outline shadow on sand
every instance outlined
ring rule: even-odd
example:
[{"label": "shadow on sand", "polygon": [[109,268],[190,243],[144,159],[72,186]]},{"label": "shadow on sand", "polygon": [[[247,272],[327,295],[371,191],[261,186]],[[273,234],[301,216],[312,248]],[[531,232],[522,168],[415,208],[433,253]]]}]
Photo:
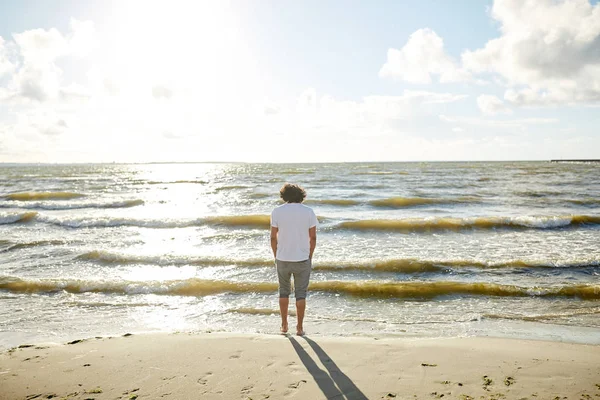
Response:
[{"label": "shadow on sand", "polygon": [[312,376],[327,399],[344,400],[369,400],[352,381],[348,376],[343,373],[335,363],[319,345],[314,341],[305,336],[302,337],[312,349],[320,361],[327,371],[321,369],[296,339],[291,336],[287,336],[304,365]]}]

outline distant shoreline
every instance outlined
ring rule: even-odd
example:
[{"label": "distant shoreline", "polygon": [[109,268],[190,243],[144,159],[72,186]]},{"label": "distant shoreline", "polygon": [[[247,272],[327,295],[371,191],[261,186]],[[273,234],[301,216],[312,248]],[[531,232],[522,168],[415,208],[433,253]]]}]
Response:
[{"label": "distant shoreline", "polygon": [[393,161],[339,161],[331,162],[327,161],[317,162],[259,162],[237,161],[182,161],[136,162],[68,162],[64,163],[60,162],[31,162],[27,163],[13,162],[0,162],[0,167],[10,167],[15,166],[19,167],[38,166],[66,166],[89,165],[148,165],[181,164],[275,164],[298,165],[344,164],[390,164],[405,163],[409,164],[430,163],[532,163],[536,162],[541,163],[547,162],[556,163],[566,163],[570,162],[585,163],[600,163],[600,159],[542,159],[538,160],[461,160],[463,161],[449,160]]},{"label": "distant shoreline", "polygon": [[600,159],[554,159],[549,161],[554,163],[569,162],[581,162],[586,163],[584,162],[595,163],[600,163]]}]

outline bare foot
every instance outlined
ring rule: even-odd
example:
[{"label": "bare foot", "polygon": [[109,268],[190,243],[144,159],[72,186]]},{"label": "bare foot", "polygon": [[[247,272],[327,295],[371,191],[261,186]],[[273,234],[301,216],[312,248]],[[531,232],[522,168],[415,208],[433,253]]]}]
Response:
[{"label": "bare foot", "polygon": [[287,324],[280,326],[280,331],[282,334],[286,334],[288,332],[288,328]]},{"label": "bare foot", "polygon": [[297,335],[300,336],[304,336],[305,334],[304,330],[300,327],[297,326]]}]

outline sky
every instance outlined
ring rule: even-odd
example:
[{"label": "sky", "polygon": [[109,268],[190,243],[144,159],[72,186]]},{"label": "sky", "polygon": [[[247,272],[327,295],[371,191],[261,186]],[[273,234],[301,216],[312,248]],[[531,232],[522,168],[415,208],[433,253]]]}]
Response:
[{"label": "sky", "polygon": [[600,4],[589,0],[532,0],[379,1],[335,0],[327,1],[231,0],[200,1],[84,0],[0,0],[0,162],[47,163],[96,162],[202,162],[206,161],[291,162],[529,160],[600,158]]}]

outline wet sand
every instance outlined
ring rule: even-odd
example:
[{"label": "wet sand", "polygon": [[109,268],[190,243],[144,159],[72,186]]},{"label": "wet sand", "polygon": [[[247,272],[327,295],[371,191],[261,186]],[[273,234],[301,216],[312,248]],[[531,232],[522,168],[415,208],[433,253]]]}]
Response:
[{"label": "wet sand", "polygon": [[380,338],[338,338],[315,336],[250,335],[215,333],[196,334],[181,333],[86,339],[69,344],[28,344],[2,352],[0,356],[0,399],[213,399],[437,399],[587,399],[600,398],[600,346],[551,342],[488,338],[418,339]]}]

